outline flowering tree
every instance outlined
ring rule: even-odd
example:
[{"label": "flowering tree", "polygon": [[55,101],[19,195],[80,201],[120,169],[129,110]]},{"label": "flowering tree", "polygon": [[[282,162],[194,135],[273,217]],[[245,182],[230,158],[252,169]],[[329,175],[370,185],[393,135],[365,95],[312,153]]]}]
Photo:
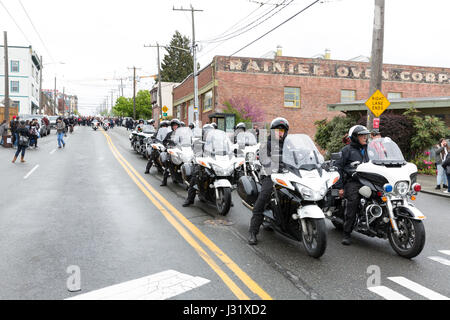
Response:
[{"label": "flowering tree", "polygon": [[236,115],[236,119],[237,123],[242,122],[246,123],[257,122],[262,122],[264,119],[264,114],[260,107],[252,101],[247,97],[233,97],[227,101],[223,103],[226,108],[225,111]]}]

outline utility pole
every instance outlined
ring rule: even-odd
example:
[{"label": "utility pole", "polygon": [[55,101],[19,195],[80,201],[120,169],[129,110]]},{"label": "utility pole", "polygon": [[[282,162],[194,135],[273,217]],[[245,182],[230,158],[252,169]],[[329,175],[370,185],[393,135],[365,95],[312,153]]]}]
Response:
[{"label": "utility pole", "polygon": [[57,102],[57,98],[56,83],[56,77],[55,75],[54,82],[54,115],[57,115],[57,108],[58,110]]},{"label": "utility pole", "polygon": [[39,114],[42,114],[43,103],[42,94],[42,82],[43,64],[42,56],[40,56],[40,61],[41,65],[40,74],[39,93]]},{"label": "utility pole", "polygon": [[161,77],[160,58],[160,47],[166,47],[164,46],[160,46],[158,42],[156,45],[157,46],[149,45],[144,45],[144,47],[156,47],[157,49],[157,57],[158,75],[158,91],[159,101],[158,106],[160,109],[160,114],[162,117],[162,105],[163,107],[162,98],[162,92]]},{"label": "utility pole", "polygon": [[133,119],[136,120],[136,69],[141,69],[134,66],[133,68],[127,68],[129,69],[133,69]]},{"label": "utility pole", "polygon": [[65,87],[63,87],[63,116],[65,113]]},{"label": "utility pole", "polygon": [[197,47],[196,49],[195,33],[194,12],[197,11],[201,12],[204,10],[198,10],[194,9],[192,5],[190,9],[183,9],[181,6],[181,9],[177,9],[173,8],[174,11],[191,11],[192,19],[192,43],[193,61],[194,67],[193,65],[194,89],[194,117],[197,128],[199,125],[199,113],[198,109],[199,105],[198,96],[198,79],[197,68],[196,53]]},{"label": "utility pole", "polygon": [[4,31],[4,48],[5,68],[4,66],[5,72],[5,97],[4,102],[5,110],[5,114],[4,114],[7,125],[7,128],[9,128],[9,109],[10,105],[9,96],[9,71],[8,60],[9,62],[8,55],[8,48],[7,33],[8,32]]},{"label": "utility pole", "polygon": [[120,78],[121,83],[120,87],[121,91],[121,96],[123,96],[123,78]]},{"label": "utility pole", "polygon": [[[383,51],[384,41],[384,22],[385,0],[375,0],[375,9],[373,31],[372,45],[371,64],[371,76],[370,81],[369,96],[372,96],[379,89],[381,93],[382,81]],[[373,124],[374,114],[368,109],[367,124],[367,128],[371,131],[373,128]]]}]

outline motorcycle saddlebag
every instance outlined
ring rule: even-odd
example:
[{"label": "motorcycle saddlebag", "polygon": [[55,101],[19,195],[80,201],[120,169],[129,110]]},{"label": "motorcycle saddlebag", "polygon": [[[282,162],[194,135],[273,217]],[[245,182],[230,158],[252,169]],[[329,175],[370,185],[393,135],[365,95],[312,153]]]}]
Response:
[{"label": "motorcycle saddlebag", "polygon": [[255,181],[252,177],[247,176],[243,176],[239,179],[238,184],[238,188],[237,188],[239,196],[248,204],[252,206],[254,205],[258,197],[258,195],[260,191],[260,187]]},{"label": "motorcycle saddlebag", "polygon": [[183,180],[188,181],[190,180],[193,170],[193,165],[189,163],[184,163],[181,167],[181,171]]}]

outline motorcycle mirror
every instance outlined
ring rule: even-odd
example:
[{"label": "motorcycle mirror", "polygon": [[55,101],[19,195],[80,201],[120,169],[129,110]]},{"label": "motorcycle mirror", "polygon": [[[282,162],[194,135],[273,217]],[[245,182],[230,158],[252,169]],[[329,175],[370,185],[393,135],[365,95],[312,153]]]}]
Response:
[{"label": "motorcycle mirror", "polygon": [[332,160],[336,161],[341,159],[342,157],[342,153],[340,152],[336,153],[332,153],[331,156],[331,160]]},{"label": "motorcycle mirror", "polygon": [[350,164],[352,167],[356,167],[362,162],[357,161],[355,161]]}]

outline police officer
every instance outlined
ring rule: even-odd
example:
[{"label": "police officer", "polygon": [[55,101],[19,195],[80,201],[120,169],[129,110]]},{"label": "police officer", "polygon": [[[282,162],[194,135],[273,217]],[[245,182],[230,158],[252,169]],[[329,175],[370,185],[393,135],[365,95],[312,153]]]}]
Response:
[{"label": "police officer", "polygon": [[[272,172],[278,172],[280,168],[276,166],[281,163],[281,159],[284,140],[289,132],[289,124],[287,120],[283,118],[277,118],[272,121],[270,129],[271,129],[271,134],[267,140],[267,144],[260,149],[260,160],[263,167],[261,174],[261,190],[255,203],[249,229],[249,234],[248,243],[251,245],[257,245],[257,235],[259,232],[260,227],[264,220],[264,216],[263,214],[266,204],[269,202],[273,187],[273,183],[271,177]],[[272,136],[276,140],[272,141]]]},{"label": "police officer", "polygon": [[234,143],[237,143],[237,137],[239,133],[247,131],[246,130],[246,126],[245,124],[241,122],[242,123],[237,124],[235,128],[234,135]]},{"label": "police officer", "polygon": [[[173,137],[176,130],[180,127],[181,127],[181,123],[178,119],[174,119],[170,121],[170,124],[172,131],[168,133],[163,141],[163,145],[167,148],[166,149],[173,145],[172,137]],[[170,158],[168,157],[165,164],[165,168],[163,177],[163,181],[161,185],[159,186],[167,186],[167,181],[169,174],[169,167],[171,164]]]},{"label": "police officer", "polygon": [[343,236],[342,245],[351,245],[351,234],[356,218],[360,197],[359,190],[362,186],[362,184],[352,177],[356,169],[351,164],[357,161],[361,163],[368,162],[369,158],[367,152],[367,143],[370,132],[367,128],[361,125],[358,125],[351,128],[348,135],[352,141],[341,150],[342,156],[336,163],[336,167],[338,168],[341,178],[336,185],[339,190],[339,196],[347,198],[347,204],[344,216]]},{"label": "police officer", "polygon": [[[145,174],[149,174],[149,172],[154,162],[156,161],[157,153],[155,150],[152,150],[151,154],[146,166]],[[169,123],[165,120],[160,123],[160,125],[158,131],[153,135],[152,139],[154,139],[156,138],[159,131],[160,130],[163,128],[167,128],[169,125]]]},{"label": "police officer", "polygon": [[192,131],[195,127],[195,125],[192,121],[189,125],[189,127]]},{"label": "police officer", "polygon": [[[199,168],[198,165],[194,164],[193,171],[191,175],[189,183],[187,199],[185,201],[182,206],[187,207],[193,204],[194,204],[196,193],[195,185],[197,184],[197,176]],[[210,124],[205,124],[203,127],[202,132],[203,130],[202,135],[203,141],[206,141],[206,137],[208,133],[212,130],[214,130],[214,127]],[[198,151],[196,146],[194,144],[194,152]]]}]

